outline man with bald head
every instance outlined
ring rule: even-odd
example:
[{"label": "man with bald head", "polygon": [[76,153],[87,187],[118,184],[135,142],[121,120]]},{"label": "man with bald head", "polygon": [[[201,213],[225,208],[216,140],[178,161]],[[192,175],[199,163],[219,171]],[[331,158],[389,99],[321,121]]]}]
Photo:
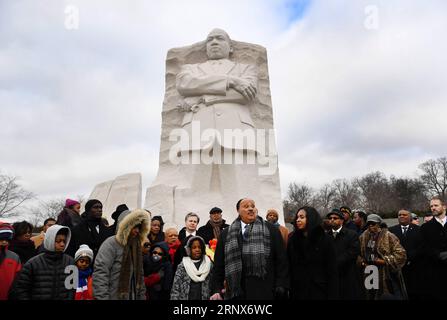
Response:
[{"label": "man with bald head", "polygon": [[402,269],[403,274],[409,299],[420,299],[422,287],[420,275],[422,271],[421,263],[422,257],[422,240],[420,231],[420,227],[412,223],[412,215],[410,211],[403,209],[398,212],[398,224],[389,228],[389,231],[396,235],[398,237],[401,244],[407,252],[407,261],[405,265]]},{"label": "man with bald head", "polygon": [[287,228],[283,226],[282,226],[278,223],[279,217],[279,216],[278,212],[274,209],[270,209],[267,211],[266,220],[269,222],[273,225],[277,227],[279,230],[283,239],[285,245],[287,248],[287,244],[289,232]]},{"label": "man with bald head", "polygon": [[236,208],[239,216],[229,227],[223,230],[217,244],[215,255],[215,263],[213,271],[212,288],[212,300],[223,299],[222,290],[226,289],[224,295],[226,299],[241,300],[263,300],[282,299],[286,298],[289,286],[288,271],[288,264],[284,244],[278,229],[258,216],[254,200],[245,198],[238,201]]}]

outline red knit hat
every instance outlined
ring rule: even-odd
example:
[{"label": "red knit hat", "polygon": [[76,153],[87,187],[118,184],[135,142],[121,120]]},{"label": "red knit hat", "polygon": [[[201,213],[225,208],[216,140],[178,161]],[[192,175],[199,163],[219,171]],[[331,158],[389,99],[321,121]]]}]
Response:
[{"label": "red knit hat", "polygon": [[12,226],[8,223],[0,223],[0,240],[12,240],[14,234],[14,230]]}]

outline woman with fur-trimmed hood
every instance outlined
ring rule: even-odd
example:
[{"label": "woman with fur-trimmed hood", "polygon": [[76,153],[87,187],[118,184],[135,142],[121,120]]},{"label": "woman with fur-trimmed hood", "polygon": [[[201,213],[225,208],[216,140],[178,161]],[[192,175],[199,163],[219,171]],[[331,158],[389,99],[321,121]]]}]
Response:
[{"label": "woman with fur-trimmed hood", "polygon": [[[359,237],[360,243],[361,253],[357,261],[363,271],[367,266],[372,265],[377,267],[379,272],[379,288],[366,290],[367,300],[406,300],[408,297],[401,269],[405,265],[407,257],[406,252],[400,243],[399,239],[385,228],[381,228],[382,218],[374,213],[367,216],[367,230]],[[368,276],[367,272],[364,277]]]},{"label": "woman with fur-trimmed hood", "polygon": [[125,211],[121,213],[117,221],[117,231],[116,235],[108,238],[102,245],[99,250],[94,264],[93,283],[93,294],[95,299],[102,300],[145,300],[145,296],[146,288],[144,283],[143,260],[141,252],[141,244],[146,237],[149,231],[150,219],[150,214],[147,210],[138,209],[131,211]]}]

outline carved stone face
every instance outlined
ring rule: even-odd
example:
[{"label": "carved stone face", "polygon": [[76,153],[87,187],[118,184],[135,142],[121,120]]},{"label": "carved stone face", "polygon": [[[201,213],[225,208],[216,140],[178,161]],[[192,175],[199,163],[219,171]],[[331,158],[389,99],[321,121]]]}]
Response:
[{"label": "carved stone face", "polygon": [[210,60],[213,60],[229,58],[230,53],[232,52],[231,43],[229,38],[225,31],[218,29],[213,29],[208,36],[206,42],[207,55]]}]

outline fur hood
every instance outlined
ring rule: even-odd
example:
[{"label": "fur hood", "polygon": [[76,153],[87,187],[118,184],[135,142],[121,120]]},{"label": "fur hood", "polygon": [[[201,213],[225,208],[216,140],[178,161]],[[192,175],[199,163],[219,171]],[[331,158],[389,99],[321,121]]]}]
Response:
[{"label": "fur hood", "polygon": [[149,212],[145,210],[141,209],[136,209],[129,212],[124,212],[120,215],[119,220],[118,229],[115,237],[116,237],[117,242],[123,246],[126,246],[130,232],[136,225],[142,224],[143,226],[139,236],[141,243],[146,239],[150,229],[150,221],[151,217]]}]

